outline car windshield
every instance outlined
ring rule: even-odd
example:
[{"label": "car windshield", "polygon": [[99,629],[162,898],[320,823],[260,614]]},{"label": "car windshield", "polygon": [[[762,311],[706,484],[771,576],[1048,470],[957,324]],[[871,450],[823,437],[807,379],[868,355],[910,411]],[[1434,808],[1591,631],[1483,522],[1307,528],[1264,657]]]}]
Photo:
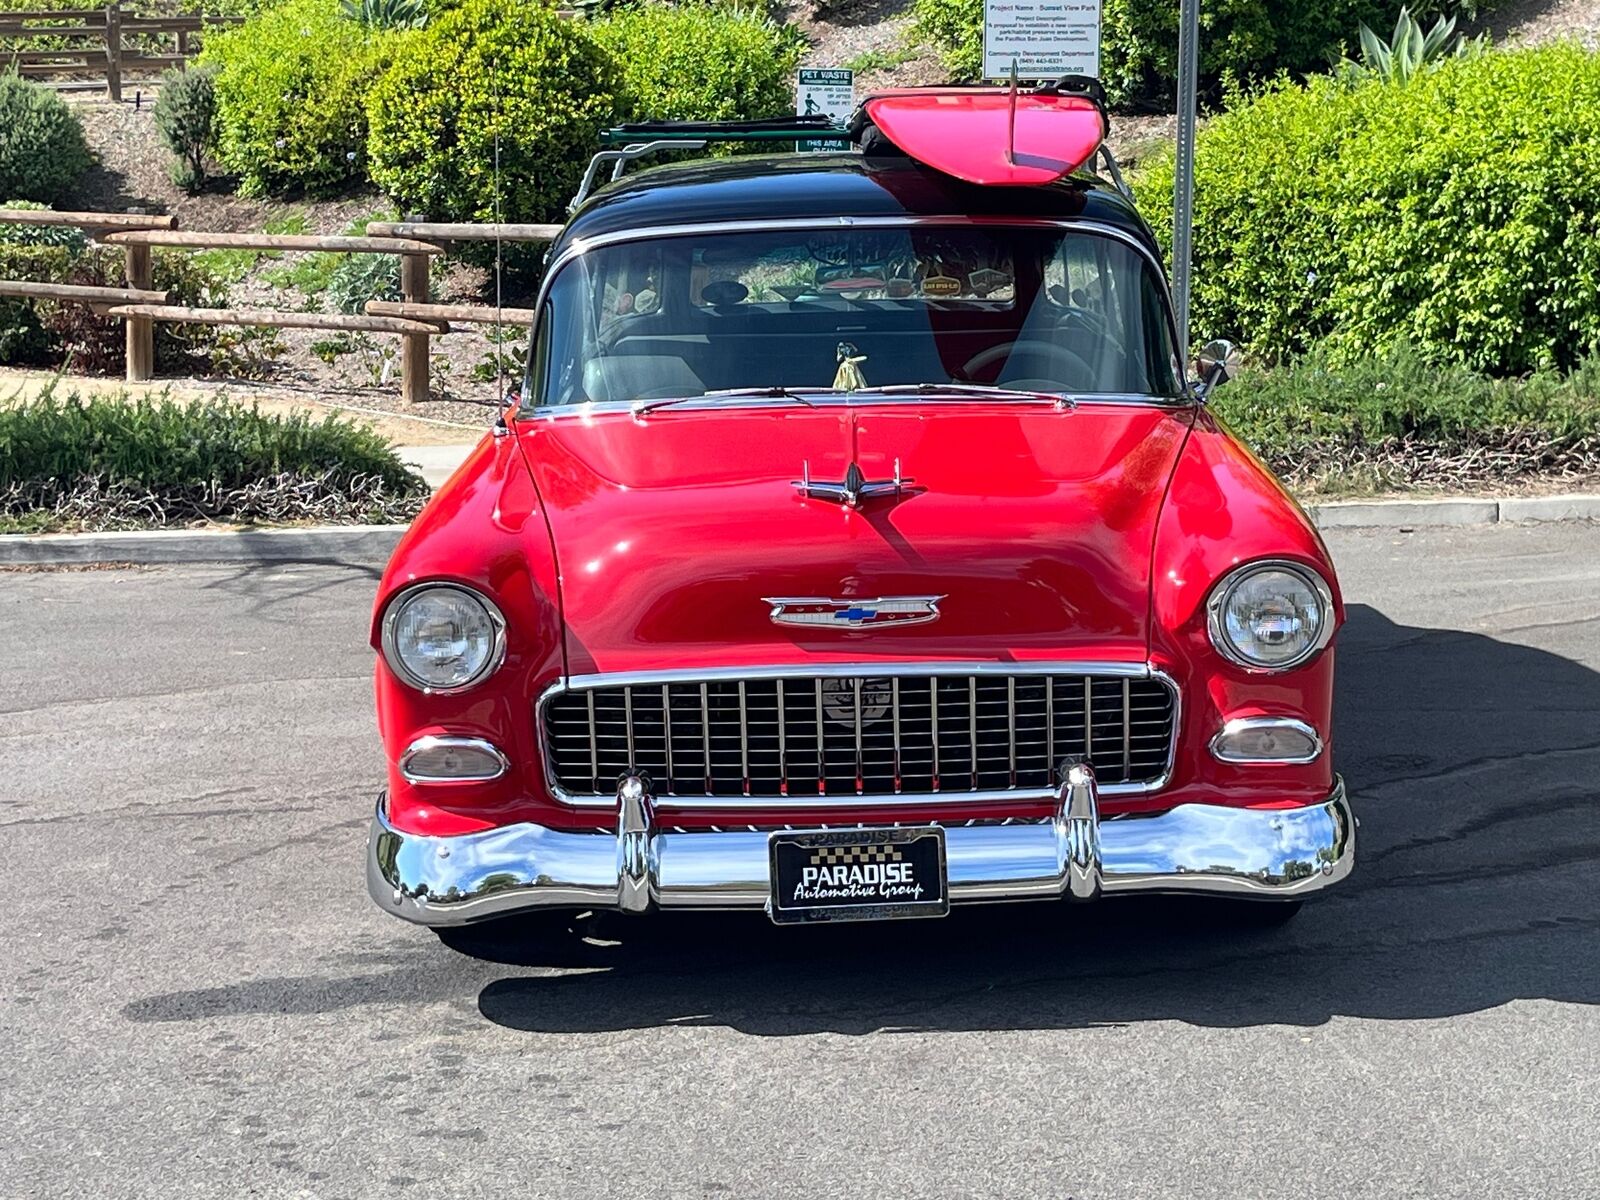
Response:
[{"label": "car windshield", "polygon": [[1181,390],[1163,297],[1155,272],[1139,253],[1116,239],[1088,231],[1037,225],[918,225],[892,228],[695,233],[610,244],[579,255],[560,269],[547,294],[534,353],[533,382],[544,407],[603,402],[633,403],[753,393],[792,401],[810,391],[922,388],[925,395],[959,398],[983,394],[973,383],[1028,394],[1176,397]]}]

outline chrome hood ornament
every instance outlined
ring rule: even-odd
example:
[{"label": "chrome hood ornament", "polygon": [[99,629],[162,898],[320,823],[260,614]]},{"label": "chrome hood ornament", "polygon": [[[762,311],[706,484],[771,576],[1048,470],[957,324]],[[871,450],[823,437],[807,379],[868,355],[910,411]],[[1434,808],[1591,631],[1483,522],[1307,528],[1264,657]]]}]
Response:
[{"label": "chrome hood ornament", "polygon": [[936,621],[940,615],[938,604],[946,595],[886,597],[868,600],[807,597],[764,597],[762,602],[771,606],[770,619],[777,625],[840,628],[916,625]]},{"label": "chrome hood ornament", "polygon": [[868,481],[855,461],[849,464],[844,479],[840,481],[813,481],[809,474],[809,461],[803,462],[802,478],[791,483],[801,496],[840,503],[852,508],[859,508],[864,500],[887,496],[899,498],[921,489],[912,488],[913,479],[902,477],[900,460],[895,458],[893,479]]}]

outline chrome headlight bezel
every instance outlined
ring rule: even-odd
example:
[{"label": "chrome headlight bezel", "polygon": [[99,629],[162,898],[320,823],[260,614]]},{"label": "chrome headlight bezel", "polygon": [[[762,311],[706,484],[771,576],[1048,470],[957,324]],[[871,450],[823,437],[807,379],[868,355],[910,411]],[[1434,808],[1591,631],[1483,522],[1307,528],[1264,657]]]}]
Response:
[{"label": "chrome headlight bezel", "polygon": [[[395,593],[386,605],[381,625],[380,643],[385,662],[399,680],[415,690],[431,695],[454,695],[474,688],[495,673],[504,662],[507,646],[505,618],[496,604],[481,592],[465,584],[431,580],[411,584]],[[491,647],[485,661],[474,674],[462,682],[441,687],[417,676],[407,667],[396,646],[396,625],[405,606],[418,595],[433,590],[458,592],[475,602],[484,610],[492,628]]]},{"label": "chrome headlight bezel", "polygon": [[[1295,560],[1262,559],[1244,563],[1230,570],[1213,587],[1207,602],[1207,628],[1211,645],[1227,660],[1251,672],[1275,674],[1299,668],[1314,659],[1331,642],[1336,626],[1331,587],[1319,572]],[[1229,601],[1239,586],[1248,579],[1263,572],[1279,572],[1295,575],[1317,595],[1321,620],[1320,626],[1310,645],[1294,658],[1275,663],[1263,663],[1244,654],[1227,635],[1225,621]]]}]

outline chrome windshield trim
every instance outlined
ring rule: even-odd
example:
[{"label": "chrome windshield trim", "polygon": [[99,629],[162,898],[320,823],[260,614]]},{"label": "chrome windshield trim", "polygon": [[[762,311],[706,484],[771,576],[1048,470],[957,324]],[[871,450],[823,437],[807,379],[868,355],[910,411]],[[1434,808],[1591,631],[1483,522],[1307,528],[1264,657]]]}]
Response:
[{"label": "chrome windshield trim", "polygon": [[[543,322],[549,293],[562,270],[572,262],[596,249],[631,242],[714,233],[774,232],[841,229],[885,229],[933,226],[1063,228],[1109,238],[1135,251],[1153,271],[1161,293],[1163,313],[1173,348],[1179,344],[1170,285],[1162,261],[1139,239],[1113,224],[1075,218],[969,216],[957,215],[907,215],[868,217],[776,218],[655,225],[574,238],[546,268],[534,308],[537,315],[529,337],[521,395],[534,395],[533,354]],[[519,419],[614,411],[609,401],[606,405],[523,405],[516,414]],[[1179,362],[1181,394],[1173,397],[1135,394],[1140,404],[1189,407],[1196,402],[1186,363]],[[632,401],[619,403],[616,411],[628,411],[633,407]],[[928,404],[929,397],[912,397],[909,403]],[[817,402],[822,406],[840,399],[823,397]],[[1094,396],[1084,395],[1079,402],[1094,403]]]},{"label": "chrome windshield trim", "polygon": [[[1154,679],[1164,684],[1172,697],[1172,732],[1163,769],[1158,777],[1147,782],[1098,785],[1100,794],[1110,796],[1142,796],[1165,789],[1174,773],[1178,743],[1182,740],[1183,696],[1174,677],[1149,662],[1066,661],[1034,662],[934,662],[839,662],[584,674],[558,679],[543,690],[536,701],[534,715],[545,782],[553,799],[574,808],[612,811],[617,807],[614,796],[577,795],[560,786],[552,770],[544,714],[547,703],[560,693],[606,687],[726,680],[922,676],[1081,675],[1099,678]],[[784,795],[696,796],[662,795],[654,798],[658,809],[683,811],[738,810],[812,810],[913,807],[955,808],[984,803],[1027,803],[1052,801],[1057,795],[1057,788],[863,795],[789,796]]]}]

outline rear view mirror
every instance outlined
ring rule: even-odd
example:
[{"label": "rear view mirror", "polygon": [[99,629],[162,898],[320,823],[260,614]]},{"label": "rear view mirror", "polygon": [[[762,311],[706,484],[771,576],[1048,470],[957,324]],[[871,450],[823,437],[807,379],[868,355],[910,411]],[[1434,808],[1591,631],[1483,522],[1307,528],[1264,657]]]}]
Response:
[{"label": "rear view mirror", "polygon": [[1201,395],[1207,395],[1216,387],[1228,381],[1238,373],[1242,364],[1241,354],[1237,346],[1226,339],[1216,339],[1207,343],[1197,354],[1194,364],[1194,371],[1199,383]]}]

